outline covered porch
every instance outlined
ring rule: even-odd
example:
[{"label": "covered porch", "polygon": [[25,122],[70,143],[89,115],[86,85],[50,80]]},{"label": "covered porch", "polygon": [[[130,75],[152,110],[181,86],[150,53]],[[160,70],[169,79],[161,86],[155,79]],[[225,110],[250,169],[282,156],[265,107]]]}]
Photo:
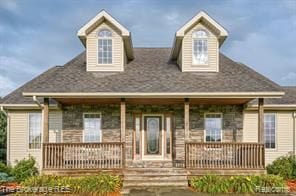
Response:
[{"label": "covered porch", "polygon": [[[43,122],[42,171],[46,173],[69,171],[122,171],[135,168],[177,168],[192,171],[243,171],[265,171],[265,161],[263,133],[264,99],[259,97],[258,110],[258,143],[243,142],[243,134],[242,121],[243,106],[253,98],[247,97],[193,98],[99,98],[50,97],[55,100],[63,114],[63,139],[58,142],[49,142],[49,98],[44,98],[43,110]],[[86,114],[99,114],[100,123],[99,124],[102,134],[99,141],[86,142],[84,132],[86,128],[84,118]],[[221,122],[221,136],[216,136],[211,130],[207,131],[211,126]]]}]

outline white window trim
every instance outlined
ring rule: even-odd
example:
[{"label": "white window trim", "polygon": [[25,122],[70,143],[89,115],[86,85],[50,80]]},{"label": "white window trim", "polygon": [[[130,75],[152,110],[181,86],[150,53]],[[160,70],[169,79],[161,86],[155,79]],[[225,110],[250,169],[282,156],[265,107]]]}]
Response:
[{"label": "white window trim", "polygon": [[[32,111],[27,114],[27,140],[26,144],[27,142],[27,150],[31,152],[37,151],[41,151],[43,144],[43,112],[36,111]],[[30,114],[37,114],[35,113],[41,114],[41,135],[40,144],[40,148],[30,148]]]},{"label": "white window trim", "polygon": [[[222,143],[223,141],[223,113],[219,112],[206,112],[208,113],[204,113],[204,142],[207,143]],[[221,141],[219,142],[207,142],[206,139],[206,130],[205,125],[206,119],[206,115],[207,115],[209,114],[219,114],[221,117],[221,129],[220,133]]]},{"label": "white window trim", "polygon": [[[102,116],[101,112],[85,112],[87,113],[83,113],[83,132],[82,134],[83,140],[82,140],[84,144],[85,142],[85,134],[84,123],[85,115],[88,114],[96,114],[100,115],[100,128],[99,132],[100,136],[100,140],[99,143],[102,143],[103,138],[102,129]],[[96,142],[86,142],[89,143],[98,143]]]},{"label": "white window trim", "polygon": [[[275,117],[275,148],[266,148],[265,145],[265,129],[264,132],[264,147],[266,151],[273,152],[278,151],[278,133],[277,129],[278,125],[278,116],[276,112],[264,112],[264,116],[266,114],[273,114]],[[265,119],[265,117],[263,118]],[[265,120],[263,121],[265,122]]]},{"label": "white window trim", "polygon": [[[191,35],[192,43],[192,65],[207,66],[209,65],[209,43],[208,45],[209,41],[209,33],[208,30],[204,29],[196,29],[192,31],[192,37]],[[208,58],[206,63],[199,63],[195,62],[194,49],[194,41],[196,40],[200,40],[198,39],[203,40],[207,40],[207,57],[208,55],[207,59]],[[207,33],[208,37],[208,38],[197,38],[193,37],[194,32],[196,32],[197,31],[205,31]]]},{"label": "white window trim", "polygon": [[[113,31],[109,29],[104,27],[104,28],[98,30],[96,36],[97,36],[96,49],[97,53],[96,56],[97,54],[96,64],[99,66],[107,66],[114,65],[114,35]],[[112,40],[112,62],[110,63],[99,63],[99,40],[104,40],[107,39]],[[110,37],[99,37],[98,34],[100,31],[104,31],[102,30],[107,30],[111,32],[112,34],[112,36]]]}]

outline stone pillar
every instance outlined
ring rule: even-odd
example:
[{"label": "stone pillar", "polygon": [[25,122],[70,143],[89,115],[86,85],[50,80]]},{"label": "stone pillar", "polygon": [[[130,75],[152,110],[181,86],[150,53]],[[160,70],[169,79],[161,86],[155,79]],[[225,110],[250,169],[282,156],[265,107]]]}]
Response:
[{"label": "stone pillar", "polygon": [[44,98],[43,115],[43,143],[48,143],[49,141],[49,98]]},{"label": "stone pillar", "polygon": [[187,98],[185,98],[184,107],[184,126],[185,136],[185,140],[186,142],[189,138],[189,115],[190,111],[188,110],[190,110],[189,105],[189,99]]},{"label": "stone pillar", "polygon": [[121,131],[120,133],[121,137],[121,142],[125,142],[125,137],[126,121],[126,106],[125,99],[123,98],[121,100],[120,107],[120,111]]},{"label": "stone pillar", "polygon": [[258,101],[258,143],[264,143],[264,100],[263,98],[259,98]]}]

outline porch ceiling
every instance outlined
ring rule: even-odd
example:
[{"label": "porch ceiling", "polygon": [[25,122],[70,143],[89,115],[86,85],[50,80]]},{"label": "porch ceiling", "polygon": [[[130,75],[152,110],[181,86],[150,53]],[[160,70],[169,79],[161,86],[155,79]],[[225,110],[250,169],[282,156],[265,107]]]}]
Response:
[{"label": "porch ceiling", "polygon": [[[119,104],[121,100],[120,98],[54,98],[56,101],[64,105],[69,105],[88,104]],[[252,100],[251,98],[192,98],[189,100],[191,105],[192,104],[210,104],[225,105],[229,104],[234,105],[245,104]],[[167,105],[178,104],[182,104],[184,103],[184,99],[180,98],[127,98],[126,100],[126,104],[150,104]]]}]

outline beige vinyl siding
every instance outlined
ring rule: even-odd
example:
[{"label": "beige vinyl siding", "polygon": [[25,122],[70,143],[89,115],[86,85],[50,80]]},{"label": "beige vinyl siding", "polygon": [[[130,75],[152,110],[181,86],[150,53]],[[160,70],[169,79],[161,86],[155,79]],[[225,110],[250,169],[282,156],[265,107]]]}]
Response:
[{"label": "beige vinyl siding", "polygon": [[[87,60],[86,58],[87,64],[87,71],[123,71],[124,67],[124,47],[123,40],[121,36],[117,30],[109,23],[108,22],[104,22],[97,27],[93,30],[87,35],[86,44]],[[103,29],[107,29],[111,31],[112,33],[112,64],[98,64],[98,32]]]},{"label": "beige vinyl siding", "polygon": [[180,49],[177,61],[177,63],[182,71],[182,49]]},{"label": "beige vinyl siding", "polygon": [[[37,163],[37,167],[40,168],[42,163],[41,149],[29,149],[29,113],[36,112],[42,112],[34,110],[36,111],[9,111],[8,115],[10,120],[9,125],[9,148],[8,146],[9,154],[9,158],[8,162],[13,165],[15,165],[15,161],[23,159],[32,156],[36,159]],[[49,140],[52,141],[53,139],[53,130],[62,130],[62,111],[51,111],[49,114],[49,129],[50,136]]]},{"label": "beige vinyl siding", "polygon": [[[210,28],[205,25],[201,23],[198,23],[186,33],[183,39],[182,44],[182,71],[199,71],[214,72],[218,72],[219,68],[218,67],[219,55],[218,57],[219,51],[219,44],[217,36],[216,36]],[[194,65],[192,59],[193,43],[192,34],[195,30],[199,30],[197,29],[202,29],[206,30],[209,34],[208,33],[209,38],[208,39],[208,64],[204,65]]]},{"label": "beige vinyl siding", "polygon": [[[266,155],[266,164],[270,163],[278,157],[286,154],[293,151],[293,121],[292,112],[286,111],[264,111],[266,112],[275,113],[276,117],[276,134],[275,138],[276,142],[276,148],[274,149],[266,149],[265,153]],[[253,111],[245,111],[244,114],[244,120],[243,141],[246,142],[257,142],[258,134],[258,113]]]}]

